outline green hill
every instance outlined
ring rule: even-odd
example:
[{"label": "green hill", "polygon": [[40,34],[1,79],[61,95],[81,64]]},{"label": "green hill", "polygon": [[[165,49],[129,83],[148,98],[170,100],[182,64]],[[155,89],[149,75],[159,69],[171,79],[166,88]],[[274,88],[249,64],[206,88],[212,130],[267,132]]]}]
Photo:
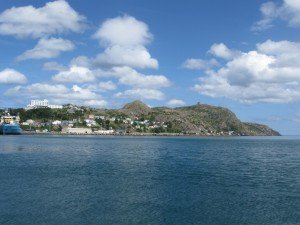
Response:
[{"label": "green hill", "polygon": [[252,123],[244,123],[239,120],[233,112],[226,108],[213,106],[204,104],[198,104],[190,106],[174,108],[175,109],[164,107],[151,108],[139,101],[135,101],[125,105],[123,109],[115,111],[121,112],[129,116],[144,117],[142,118],[163,123],[171,124],[172,130],[181,132],[203,134],[203,135],[212,134],[223,134],[246,135],[262,135],[275,136],[280,135],[278,132],[264,125]]}]

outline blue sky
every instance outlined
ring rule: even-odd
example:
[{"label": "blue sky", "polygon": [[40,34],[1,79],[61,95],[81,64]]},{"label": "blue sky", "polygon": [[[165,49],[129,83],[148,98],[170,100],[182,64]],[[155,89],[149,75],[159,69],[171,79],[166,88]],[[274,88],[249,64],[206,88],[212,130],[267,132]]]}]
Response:
[{"label": "blue sky", "polygon": [[47,99],[54,104],[71,103],[96,107],[117,108],[134,99],[140,99],[152,106],[167,105],[171,107],[194,104],[198,102],[228,107],[236,113],[242,120],[267,124],[285,134],[300,134],[300,4],[298,0],[257,1],[223,0],[160,1],[132,0],[82,1],[78,0],[58,1],[0,0],[0,90],[2,94],[0,98],[0,107],[22,107],[28,104],[30,99]]}]

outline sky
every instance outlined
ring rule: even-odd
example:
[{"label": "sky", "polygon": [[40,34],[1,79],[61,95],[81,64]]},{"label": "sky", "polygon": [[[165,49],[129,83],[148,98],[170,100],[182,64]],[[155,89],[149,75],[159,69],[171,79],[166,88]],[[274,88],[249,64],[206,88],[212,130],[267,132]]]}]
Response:
[{"label": "sky", "polygon": [[191,0],[187,1],[129,0],[59,0],[55,1],[33,0],[0,0],[0,98],[0,108],[17,107],[25,107],[31,99],[48,99],[51,104],[65,104],[70,103],[100,108],[118,108],[131,101],[138,99],[151,106],[163,106],[176,107],[200,103],[226,107],[232,110],[242,121],[263,123],[268,125],[285,135],[300,135],[300,0],[276,0],[272,1],[256,0],[247,1],[233,0]]}]

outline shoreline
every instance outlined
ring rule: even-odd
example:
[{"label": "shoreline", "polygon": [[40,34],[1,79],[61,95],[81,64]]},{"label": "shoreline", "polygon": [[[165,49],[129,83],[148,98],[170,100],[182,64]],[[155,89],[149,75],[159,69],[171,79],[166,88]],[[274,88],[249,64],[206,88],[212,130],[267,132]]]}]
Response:
[{"label": "shoreline", "polygon": [[113,136],[142,137],[279,137],[283,135],[217,135],[213,134],[209,135],[197,134],[193,134],[173,133],[144,133],[116,134],[118,133],[110,134],[89,133],[71,133],[51,132],[46,133],[40,132],[41,133],[31,132],[24,132],[20,135],[30,136],[31,135],[35,135],[56,136]]}]

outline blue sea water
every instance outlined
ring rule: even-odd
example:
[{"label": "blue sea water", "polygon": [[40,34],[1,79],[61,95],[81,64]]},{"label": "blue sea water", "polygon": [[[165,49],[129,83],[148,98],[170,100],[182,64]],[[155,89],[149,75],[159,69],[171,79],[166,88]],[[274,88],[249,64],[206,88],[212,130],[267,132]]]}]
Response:
[{"label": "blue sea water", "polygon": [[215,224],[237,225],[252,224],[289,225],[300,224],[300,137],[255,138],[240,137],[236,138],[144,137],[115,137],[73,136],[69,137],[49,136],[0,136],[0,225],[99,225],[182,225]]}]

